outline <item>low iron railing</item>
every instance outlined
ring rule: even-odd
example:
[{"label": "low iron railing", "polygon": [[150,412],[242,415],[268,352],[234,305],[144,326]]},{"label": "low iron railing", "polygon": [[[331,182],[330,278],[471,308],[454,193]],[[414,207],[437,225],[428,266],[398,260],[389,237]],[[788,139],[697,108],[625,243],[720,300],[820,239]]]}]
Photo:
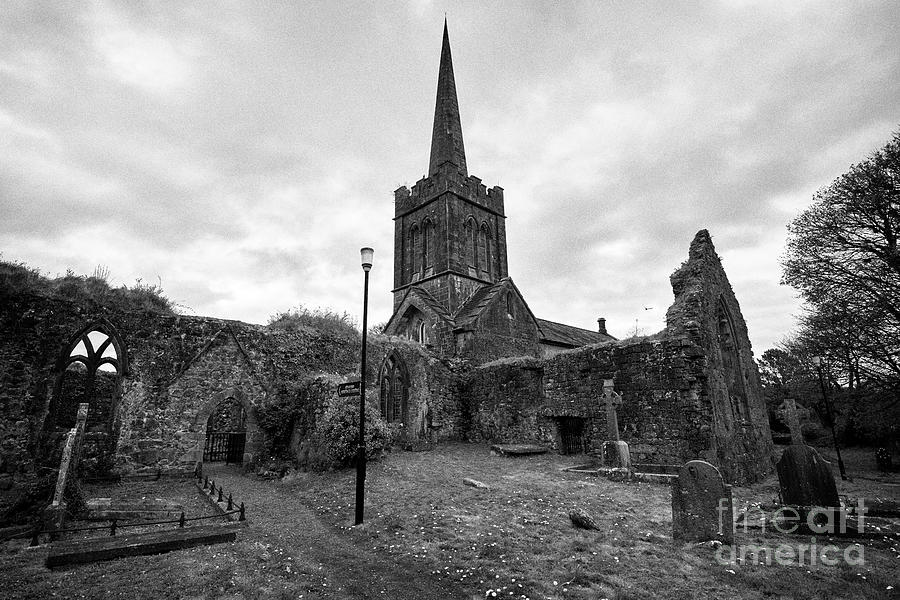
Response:
[{"label": "low iron railing", "polygon": [[[209,497],[214,498],[216,503],[226,503],[226,508],[216,515],[209,515],[197,517],[187,517],[183,510],[178,519],[155,521],[147,522],[119,523],[117,518],[112,518],[109,525],[103,525],[74,528],[44,529],[41,521],[30,531],[26,531],[11,537],[9,539],[31,537],[30,546],[38,546],[40,535],[48,535],[53,539],[62,534],[85,531],[91,531],[108,530],[110,536],[115,536],[118,530],[131,527],[145,527],[154,525],[177,524],[179,528],[184,528],[187,522],[221,518],[226,517],[232,520],[231,515],[238,514],[238,522],[246,521],[246,508],[243,502],[237,503],[230,492],[225,497],[223,485],[217,487],[214,480],[210,481],[208,477],[203,477],[203,490]],[[199,468],[196,473],[199,485],[202,474]]]}]

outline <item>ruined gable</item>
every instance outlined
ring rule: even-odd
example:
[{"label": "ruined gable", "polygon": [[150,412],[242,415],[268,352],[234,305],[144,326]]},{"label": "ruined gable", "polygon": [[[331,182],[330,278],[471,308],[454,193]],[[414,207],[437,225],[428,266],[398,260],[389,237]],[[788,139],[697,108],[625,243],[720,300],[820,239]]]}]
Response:
[{"label": "ruined gable", "polygon": [[706,392],[713,411],[714,451],[719,459],[740,464],[750,471],[765,472],[771,469],[770,460],[773,449],[758,368],[754,360],[746,324],[734,293],[708,232],[701,229],[690,245],[689,258],[671,277],[675,301],[667,312],[667,331],[672,335],[684,335],[693,343],[703,348],[708,362]]}]

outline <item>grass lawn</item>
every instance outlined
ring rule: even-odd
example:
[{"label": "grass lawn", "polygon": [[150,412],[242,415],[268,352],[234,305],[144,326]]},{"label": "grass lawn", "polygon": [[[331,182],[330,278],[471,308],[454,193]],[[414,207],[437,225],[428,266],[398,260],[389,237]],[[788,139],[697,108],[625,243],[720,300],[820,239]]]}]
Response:
[{"label": "grass lawn", "polygon": [[[619,483],[560,470],[584,459],[551,455],[517,458],[491,457],[485,445],[444,444],[432,452],[396,452],[368,466],[365,522],[352,528],[355,472],[351,470],[321,474],[294,473],[277,482],[243,476],[236,470],[220,470],[215,478],[248,504],[249,526],[234,543],[50,571],[42,567],[47,547],[27,550],[9,545],[0,554],[0,590],[9,598],[306,598],[532,598],[648,599],[653,598],[781,598],[864,599],[899,598],[900,540],[895,534],[862,542],[865,565],[820,564],[765,565],[751,559],[730,564],[716,560],[729,548],[677,543],[671,539],[670,488],[658,484]],[[845,459],[854,482],[839,482],[842,494],[898,498],[899,482],[867,470],[870,453],[847,452]],[[780,545],[811,544],[811,537],[737,530],[736,547],[752,544],[772,549]],[[777,481],[772,478],[759,484],[734,490],[736,510],[750,503],[771,501],[777,494]],[[592,514],[601,531],[586,531],[572,527],[567,514],[575,506]],[[855,540],[817,537],[816,545],[837,545],[836,557]],[[478,489],[462,484],[467,476],[486,483],[490,489]]]},{"label": "grass lawn", "polygon": [[[367,518],[364,525],[346,532],[383,555],[408,557],[428,565],[436,578],[465,584],[477,597],[638,599],[643,598],[898,598],[900,563],[900,537],[864,541],[864,566],[799,565],[719,564],[715,549],[705,545],[682,545],[671,540],[671,489],[664,485],[617,482],[560,471],[581,459],[554,455],[520,458],[491,457],[484,445],[444,445],[434,452],[393,454],[383,461],[370,464],[367,481]],[[352,516],[353,472],[303,476],[282,482],[333,524],[346,528]],[[870,453],[847,453],[848,468],[868,477],[841,488],[842,493],[898,497],[898,480],[883,481],[873,472],[861,472]],[[766,534],[752,530],[736,534],[736,544],[766,546],[812,544],[810,537]],[[752,502],[769,502],[778,495],[775,476],[758,485],[734,490],[736,511]],[[588,531],[572,528],[567,512],[576,506],[592,514],[601,531]],[[487,491],[462,484],[466,476],[490,485]],[[832,542],[842,550],[854,542],[845,539]],[[822,536],[815,541],[819,547],[832,543]]]}]

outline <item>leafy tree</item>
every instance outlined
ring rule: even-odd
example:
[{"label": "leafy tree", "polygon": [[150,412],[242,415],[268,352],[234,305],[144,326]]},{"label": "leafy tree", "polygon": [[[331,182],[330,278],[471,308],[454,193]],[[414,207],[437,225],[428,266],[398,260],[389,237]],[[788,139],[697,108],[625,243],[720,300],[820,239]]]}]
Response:
[{"label": "leafy tree", "polygon": [[807,303],[809,312],[802,320],[797,342],[806,352],[824,355],[840,372],[834,379],[852,389],[869,386],[885,390],[900,390],[900,244],[900,133],[895,133],[889,143],[816,194],[813,204],[790,224],[787,249],[783,259],[783,282],[797,288]]}]

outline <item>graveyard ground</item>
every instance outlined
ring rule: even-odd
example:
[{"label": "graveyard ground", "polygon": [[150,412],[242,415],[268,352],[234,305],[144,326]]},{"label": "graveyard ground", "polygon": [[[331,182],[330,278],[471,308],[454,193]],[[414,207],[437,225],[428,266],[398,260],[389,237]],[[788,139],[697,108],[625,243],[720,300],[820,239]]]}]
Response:
[{"label": "graveyard ground", "polygon": [[[900,541],[896,535],[863,540],[865,565],[809,565],[719,564],[712,546],[675,543],[671,537],[670,488],[658,484],[620,483],[561,471],[579,458],[549,455],[520,458],[492,457],[484,445],[448,444],[428,453],[397,452],[369,465],[365,524],[352,528],[354,472],[296,473],[272,482],[245,476],[235,469],[221,468],[215,477],[247,503],[250,524],[234,543],[50,571],[42,567],[47,546],[29,549],[7,545],[0,555],[0,590],[9,598],[392,598],[572,598],[649,599],[715,598],[874,599],[899,597]],[[900,478],[875,472],[871,451],[849,451],[844,455],[853,482],[837,482],[843,495],[900,499]],[[810,544],[811,538],[737,529],[736,547]],[[770,502],[778,493],[774,475],[763,483],[734,489],[736,511],[753,502]],[[600,531],[573,529],[567,515],[575,506],[592,514]],[[819,547],[830,543],[844,549],[856,540],[816,538]],[[466,476],[486,483],[490,489],[478,489],[462,484]]]}]

